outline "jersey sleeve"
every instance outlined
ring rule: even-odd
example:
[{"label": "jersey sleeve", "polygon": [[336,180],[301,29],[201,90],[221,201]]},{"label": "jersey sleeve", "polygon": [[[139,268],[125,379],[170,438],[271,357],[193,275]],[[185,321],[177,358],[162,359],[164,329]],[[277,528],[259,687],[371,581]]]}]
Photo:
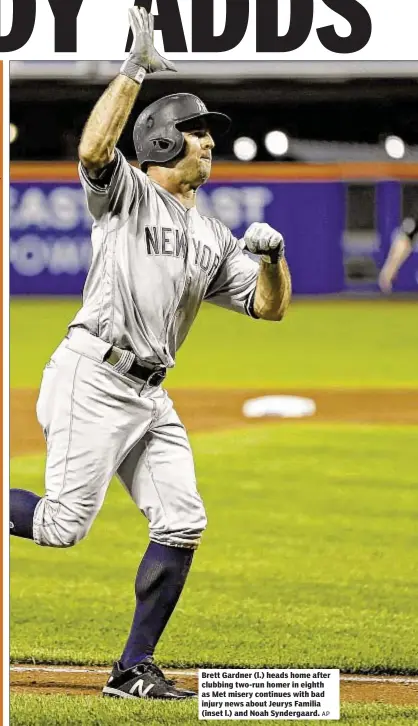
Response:
[{"label": "jersey sleeve", "polygon": [[97,179],[91,178],[83,165],[79,163],[79,174],[82,186],[85,193],[88,208],[94,219],[98,221],[106,214],[119,217],[123,220],[128,217],[130,208],[136,193],[142,193],[145,185],[145,174],[131,166],[119,150],[115,148],[115,158],[110,170],[104,170],[104,177]]},{"label": "jersey sleeve", "polygon": [[236,240],[228,230],[228,236],[225,254],[214,278],[209,285],[204,300],[217,305],[256,318],[253,307],[256,286],[259,270],[259,263],[243,253]]}]

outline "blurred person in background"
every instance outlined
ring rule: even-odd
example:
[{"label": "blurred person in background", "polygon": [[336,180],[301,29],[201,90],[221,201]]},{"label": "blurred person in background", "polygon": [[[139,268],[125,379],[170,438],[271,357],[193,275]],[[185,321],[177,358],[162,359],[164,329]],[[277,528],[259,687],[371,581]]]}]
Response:
[{"label": "blurred person in background", "polygon": [[395,234],[388,254],[379,276],[379,286],[382,291],[387,294],[392,292],[393,282],[400,268],[412,253],[414,247],[418,242],[418,220],[415,218],[406,218],[399,229]]}]

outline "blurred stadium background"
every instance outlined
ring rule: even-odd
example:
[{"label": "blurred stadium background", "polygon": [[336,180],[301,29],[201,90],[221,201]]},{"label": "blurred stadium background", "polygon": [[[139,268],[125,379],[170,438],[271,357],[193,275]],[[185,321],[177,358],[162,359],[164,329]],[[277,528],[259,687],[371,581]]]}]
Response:
[{"label": "blurred stadium background", "polygon": [[[377,274],[388,251],[394,231],[404,217],[418,216],[418,63],[334,62],[233,63],[180,62],[178,74],[147,79],[135,110],[139,112],[145,105],[164,94],[185,91],[199,93],[208,105],[232,115],[233,131],[218,147],[212,180],[200,193],[200,206],[223,220],[238,237],[252,221],[267,221],[286,235],[296,294],[372,294],[377,292]],[[12,62],[11,67],[11,149],[12,171],[11,216],[11,294],[80,294],[89,260],[89,219],[77,179],[77,146],[82,127],[96,99],[118,71],[117,62]],[[395,284],[395,292],[410,293],[418,290],[418,254],[414,253],[402,269]],[[130,160],[134,155],[131,139],[134,113],[119,144]]]}]

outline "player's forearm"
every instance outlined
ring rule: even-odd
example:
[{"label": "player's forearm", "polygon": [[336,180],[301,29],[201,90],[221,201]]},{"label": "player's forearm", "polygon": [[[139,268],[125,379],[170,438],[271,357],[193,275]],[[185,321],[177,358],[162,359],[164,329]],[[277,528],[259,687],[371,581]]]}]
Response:
[{"label": "player's forearm", "polygon": [[84,128],[79,148],[79,157],[82,163],[89,171],[103,168],[113,160],[115,148],[129,117],[140,89],[141,85],[125,75],[118,75],[104,93],[96,104]]},{"label": "player's forearm", "polygon": [[277,264],[270,264],[261,259],[260,266],[260,270],[257,282],[254,304],[254,312],[260,318],[265,320],[276,321],[281,321],[290,303],[291,295],[291,278],[288,266],[284,258]]},{"label": "player's forearm", "polygon": [[412,244],[408,237],[401,235],[396,238],[392,244],[386,262],[385,260],[384,269],[394,277],[400,268],[412,252]]}]

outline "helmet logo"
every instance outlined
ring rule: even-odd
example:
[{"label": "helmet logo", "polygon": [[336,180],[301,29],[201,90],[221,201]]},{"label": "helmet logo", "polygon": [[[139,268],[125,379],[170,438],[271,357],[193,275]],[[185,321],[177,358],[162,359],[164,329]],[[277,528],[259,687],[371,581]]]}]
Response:
[{"label": "helmet logo", "polygon": [[199,99],[197,98],[196,100],[198,108],[199,108],[200,112],[205,113],[206,111],[206,107],[204,103]]}]

